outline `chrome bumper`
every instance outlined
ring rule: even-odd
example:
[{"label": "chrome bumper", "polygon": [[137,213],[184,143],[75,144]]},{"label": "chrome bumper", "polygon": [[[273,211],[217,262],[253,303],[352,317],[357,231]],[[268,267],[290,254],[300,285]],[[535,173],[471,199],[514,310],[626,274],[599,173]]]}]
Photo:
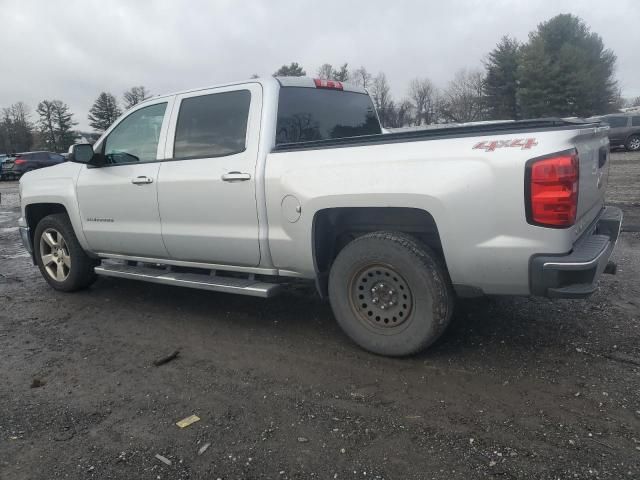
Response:
[{"label": "chrome bumper", "polygon": [[589,296],[596,290],[598,278],[605,270],[616,244],[620,232],[623,215],[621,209],[614,207],[606,207],[595,223],[594,227],[576,242],[571,252],[563,255],[536,255],[531,259],[530,268],[530,285],[532,294],[554,298],[583,298]]}]

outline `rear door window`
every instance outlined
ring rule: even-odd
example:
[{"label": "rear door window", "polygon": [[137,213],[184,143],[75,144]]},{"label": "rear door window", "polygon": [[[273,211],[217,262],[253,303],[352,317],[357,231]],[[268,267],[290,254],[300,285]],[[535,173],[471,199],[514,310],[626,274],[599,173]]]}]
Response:
[{"label": "rear door window", "polygon": [[219,157],[236,154],[245,150],[246,146],[247,127],[251,98],[251,94],[248,90],[217,93],[182,99],[176,127],[173,159],[187,159]]},{"label": "rear door window", "polygon": [[377,134],[382,133],[381,128],[370,97],[364,93],[325,89],[319,89],[299,87],[284,87],[280,88],[276,137],[276,144],[290,143]]},{"label": "rear door window", "polygon": [[635,116],[633,117],[632,118],[632,126],[640,126],[640,116]]},{"label": "rear door window", "polygon": [[621,116],[617,116],[615,117],[604,117],[604,122],[608,124],[611,128],[614,128],[627,127],[628,117]]}]

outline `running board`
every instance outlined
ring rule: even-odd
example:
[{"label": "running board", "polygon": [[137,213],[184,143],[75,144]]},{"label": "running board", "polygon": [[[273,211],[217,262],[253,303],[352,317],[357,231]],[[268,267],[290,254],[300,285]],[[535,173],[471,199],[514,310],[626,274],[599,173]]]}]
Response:
[{"label": "running board", "polygon": [[94,268],[96,274],[105,276],[138,280],[154,283],[229,293],[233,293],[266,298],[273,296],[280,292],[282,285],[275,283],[268,283],[251,279],[215,276],[209,276],[205,274],[173,272],[161,269],[139,266],[117,265],[102,265]]}]

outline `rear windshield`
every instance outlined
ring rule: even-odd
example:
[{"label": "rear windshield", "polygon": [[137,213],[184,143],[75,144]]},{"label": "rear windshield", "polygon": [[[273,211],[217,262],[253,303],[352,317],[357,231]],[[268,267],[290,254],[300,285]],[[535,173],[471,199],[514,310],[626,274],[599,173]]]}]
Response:
[{"label": "rear windshield", "polygon": [[380,125],[370,98],[367,94],[336,90],[295,87],[284,87],[280,88],[276,138],[276,144],[305,142],[309,141],[377,134],[382,133]]}]

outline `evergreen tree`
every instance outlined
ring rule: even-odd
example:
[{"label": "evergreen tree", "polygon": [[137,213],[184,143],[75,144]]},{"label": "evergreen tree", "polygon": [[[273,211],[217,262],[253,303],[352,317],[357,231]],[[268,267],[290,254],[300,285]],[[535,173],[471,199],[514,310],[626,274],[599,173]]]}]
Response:
[{"label": "evergreen tree", "polygon": [[284,65],[277,70],[272,76],[304,76],[307,74],[300,65],[296,62],[292,62],[289,66]]},{"label": "evergreen tree", "polygon": [[89,123],[96,131],[102,132],[108,129],[111,124],[121,115],[121,111],[118,106],[116,99],[112,94],[103,91],[98,97],[91,108],[88,115]]},{"label": "evergreen tree", "polygon": [[45,149],[56,152],[62,152],[68,150],[69,146],[74,143],[74,134],[72,127],[77,123],[73,121],[68,105],[59,100],[43,100],[38,105],[36,111],[39,116],[38,125],[40,138],[39,142]]},{"label": "evergreen tree", "polygon": [[134,86],[127,91],[123,93],[124,105],[125,110],[127,110],[139,103],[143,101],[151,96],[150,92],[143,86]]},{"label": "evergreen tree", "polygon": [[489,54],[485,63],[486,75],[484,90],[490,118],[495,119],[518,119],[518,111],[516,98],[517,92],[517,73],[520,47],[518,42],[505,35],[494,49]]},{"label": "evergreen tree", "polygon": [[42,144],[43,148],[54,152],[58,150],[54,121],[54,111],[53,102],[48,100],[43,100],[37,105],[36,112],[39,116],[38,122],[37,123],[40,135],[40,139],[38,143]]},{"label": "evergreen tree", "polygon": [[612,51],[604,48],[603,41],[599,35],[590,31],[587,25],[579,18],[570,14],[561,14],[539,25],[536,31],[531,33],[527,44],[523,46],[518,71],[519,86],[517,96],[524,117],[558,116],[562,117],[573,116],[586,117],[607,112],[612,110],[616,99],[616,83],[613,77],[616,57]]},{"label": "evergreen tree", "polygon": [[342,82],[347,82],[349,81],[349,77],[348,64],[344,63],[340,68],[339,70],[334,70],[333,73],[333,80],[339,81]]},{"label": "evergreen tree", "polygon": [[69,106],[60,100],[53,100],[53,115],[55,127],[55,133],[57,141],[58,151],[65,153],[74,142],[75,134],[72,127],[78,123],[72,120],[72,114],[69,110]]}]

